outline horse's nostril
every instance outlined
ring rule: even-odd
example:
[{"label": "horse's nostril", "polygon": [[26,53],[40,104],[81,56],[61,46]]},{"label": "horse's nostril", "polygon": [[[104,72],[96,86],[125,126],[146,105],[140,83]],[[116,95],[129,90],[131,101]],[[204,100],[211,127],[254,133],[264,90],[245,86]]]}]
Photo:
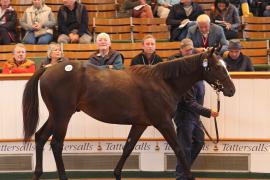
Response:
[{"label": "horse's nostril", "polygon": [[232,88],[230,92],[232,96],[233,96],[235,92],[234,88],[233,90]]}]

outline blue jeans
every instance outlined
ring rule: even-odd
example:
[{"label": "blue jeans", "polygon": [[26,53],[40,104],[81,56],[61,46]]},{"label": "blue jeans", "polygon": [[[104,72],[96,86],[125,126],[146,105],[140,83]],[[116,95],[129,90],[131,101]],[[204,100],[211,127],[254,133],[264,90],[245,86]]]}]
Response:
[{"label": "blue jeans", "polygon": [[[202,122],[199,120],[197,120],[190,118],[190,113],[185,111],[180,111],[182,112],[176,112],[175,118],[174,119],[177,129],[177,135],[178,139],[183,146],[187,161],[188,162],[190,167],[191,167],[201,150],[204,144],[204,132],[202,126]],[[183,170],[181,162],[177,162],[176,169],[176,180],[186,180],[186,178]]]},{"label": "blue jeans", "polygon": [[23,40],[24,43],[27,44],[48,44],[53,40],[53,36],[52,34],[48,34],[48,33],[37,38],[35,36],[33,32],[27,32]]}]

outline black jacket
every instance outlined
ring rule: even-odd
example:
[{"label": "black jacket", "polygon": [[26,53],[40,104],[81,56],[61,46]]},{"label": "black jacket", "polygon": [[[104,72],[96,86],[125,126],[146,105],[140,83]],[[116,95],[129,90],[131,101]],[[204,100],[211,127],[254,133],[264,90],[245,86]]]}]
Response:
[{"label": "black jacket", "polygon": [[[131,60],[131,65],[130,63],[131,67],[133,65],[143,64],[141,65],[149,65],[149,61],[148,61],[146,56],[145,56],[143,52],[141,53],[136,56]],[[151,61],[150,59],[150,64],[153,65],[163,61],[161,57],[155,53],[152,56]]]},{"label": "black jacket", "polygon": [[61,6],[58,13],[58,30],[59,34],[65,34],[67,35],[74,31],[76,28],[78,34],[81,36],[85,33],[88,34],[90,34],[88,27],[88,19],[89,19],[87,10],[85,6],[77,2],[75,2],[75,8],[71,11],[65,6]]},{"label": "black jacket", "polygon": [[211,110],[207,108],[203,107],[204,102],[205,90],[205,86],[203,81],[198,81],[190,90],[185,93],[178,104],[177,110],[178,116],[181,119],[185,118],[186,119],[192,121],[196,121],[200,120],[200,115],[210,118],[211,116]]},{"label": "black jacket", "polygon": [[178,4],[173,5],[166,20],[166,24],[171,26],[171,35],[173,31],[178,28],[181,23],[184,19],[188,19],[191,21],[196,21],[197,17],[202,14],[204,14],[204,12],[202,8],[199,4],[195,3],[192,3],[192,7],[193,7],[192,13],[188,16],[187,16],[182,3],[178,3]]},{"label": "black jacket", "polygon": [[249,57],[244,55],[243,56],[242,52],[237,60],[233,60],[228,54],[228,57],[223,60],[226,62],[226,63],[228,71],[254,71],[254,68],[251,61]]},{"label": "black jacket", "polygon": [[17,16],[17,15],[16,11],[12,8],[11,7],[7,9],[4,15],[0,17],[0,19],[5,18],[6,18],[6,23],[5,23],[1,25],[0,24],[0,28],[4,28],[7,29],[9,35],[11,40],[14,42],[18,41],[17,40],[16,35]]}]

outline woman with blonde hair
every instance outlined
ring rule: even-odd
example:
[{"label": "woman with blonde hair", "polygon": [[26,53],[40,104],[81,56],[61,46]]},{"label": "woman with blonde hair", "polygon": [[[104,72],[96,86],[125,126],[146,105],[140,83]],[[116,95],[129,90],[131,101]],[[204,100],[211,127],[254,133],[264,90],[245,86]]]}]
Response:
[{"label": "woman with blonde hair", "polygon": [[52,12],[51,8],[44,4],[44,0],[33,0],[33,5],[30,7],[26,9],[20,22],[21,27],[26,31],[26,33],[22,41],[27,44],[47,44],[52,41],[53,37],[53,27],[55,26],[56,22],[55,18]]},{"label": "woman with blonde hair", "polygon": [[47,59],[43,61],[42,62],[40,66],[41,67],[48,67],[54,65],[63,61],[69,60],[68,59],[63,57],[63,54],[62,49],[60,44],[56,43],[52,43],[48,46],[47,55]]}]

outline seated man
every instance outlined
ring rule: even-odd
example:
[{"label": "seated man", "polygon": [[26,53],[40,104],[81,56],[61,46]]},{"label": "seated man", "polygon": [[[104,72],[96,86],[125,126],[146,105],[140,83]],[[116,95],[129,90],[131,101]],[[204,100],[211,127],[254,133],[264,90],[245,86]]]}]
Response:
[{"label": "seated man", "polygon": [[60,7],[59,11],[58,12],[58,30],[59,34],[58,41],[60,43],[81,43],[86,44],[91,42],[91,38],[90,33],[88,29],[88,13],[86,7],[75,0],[63,0],[64,5]]},{"label": "seated man", "polygon": [[2,73],[6,74],[17,73],[34,73],[35,71],[35,65],[33,61],[26,59],[26,49],[24,45],[22,44],[16,44],[14,49],[13,52],[13,58],[10,60],[9,60],[4,64]]},{"label": "seated man", "polygon": [[184,39],[180,42],[180,46],[179,53],[177,53],[174,55],[168,57],[168,60],[171,60],[179,58],[184,57],[184,55],[190,55],[194,54],[193,47],[194,49],[193,44],[193,43],[190,39],[186,38]]},{"label": "seated man", "polygon": [[[180,46],[179,53],[174,56],[175,58],[179,58],[192,55],[193,54],[195,54],[194,49],[193,43],[191,39],[187,38],[183,39],[180,43]],[[173,60],[174,59],[171,55],[171,57],[169,57],[169,60]]]},{"label": "seated man", "polygon": [[143,39],[142,45],[143,51],[139,54],[133,58],[130,65],[132,65],[130,66],[140,64],[147,65],[153,65],[163,61],[161,57],[155,53],[156,47],[156,39],[151,35],[146,35]]},{"label": "seated man", "polygon": [[192,2],[192,0],[181,0],[180,3],[173,5],[166,20],[166,24],[171,26],[170,35],[171,35],[170,40],[173,41],[180,41],[186,37],[188,30],[190,26],[194,25],[196,20],[199,15],[204,14],[204,12],[202,8],[199,4]]},{"label": "seated man", "polygon": [[242,47],[239,40],[231,40],[229,43],[229,50],[228,57],[224,58],[225,63],[226,61],[228,71],[254,71],[254,68],[251,61],[249,57],[242,54],[241,51]]},{"label": "seated man", "polygon": [[196,52],[201,52],[205,51],[206,48],[211,47],[221,47],[220,53],[221,55],[227,50],[228,46],[228,42],[226,39],[223,29],[219,26],[215,24],[212,24],[208,15],[205,14],[201,15],[197,18],[197,25],[190,27],[186,38],[190,38],[193,42],[195,49]]},{"label": "seated man", "polygon": [[17,14],[15,10],[10,6],[10,0],[1,0],[0,3],[0,45],[3,44],[10,44],[11,42],[15,42],[17,41],[16,36],[16,30]]},{"label": "seated man", "polygon": [[258,16],[260,17],[264,16],[268,16],[267,13],[268,15],[268,11],[270,11],[270,1],[268,0],[246,0],[248,1],[252,1],[251,4],[251,8],[253,12],[254,16]]},{"label": "seated man", "polygon": [[167,18],[168,15],[172,6],[181,2],[178,0],[158,0],[158,3],[159,5],[157,9],[157,16],[161,18]]},{"label": "seated man", "polygon": [[98,50],[90,56],[89,63],[92,64],[99,66],[103,68],[116,69],[122,69],[123,67],[123,58],[122,54],[117,51],[111,49],[111,41],[110,36],[106,33],[99,33],[96,39],[96,43]]},{"label": "seated man", "polygon": [[266,17],[270,17],[270,1],[268,0],[264,0],[264,2],[262,2],[263,16]]}]

